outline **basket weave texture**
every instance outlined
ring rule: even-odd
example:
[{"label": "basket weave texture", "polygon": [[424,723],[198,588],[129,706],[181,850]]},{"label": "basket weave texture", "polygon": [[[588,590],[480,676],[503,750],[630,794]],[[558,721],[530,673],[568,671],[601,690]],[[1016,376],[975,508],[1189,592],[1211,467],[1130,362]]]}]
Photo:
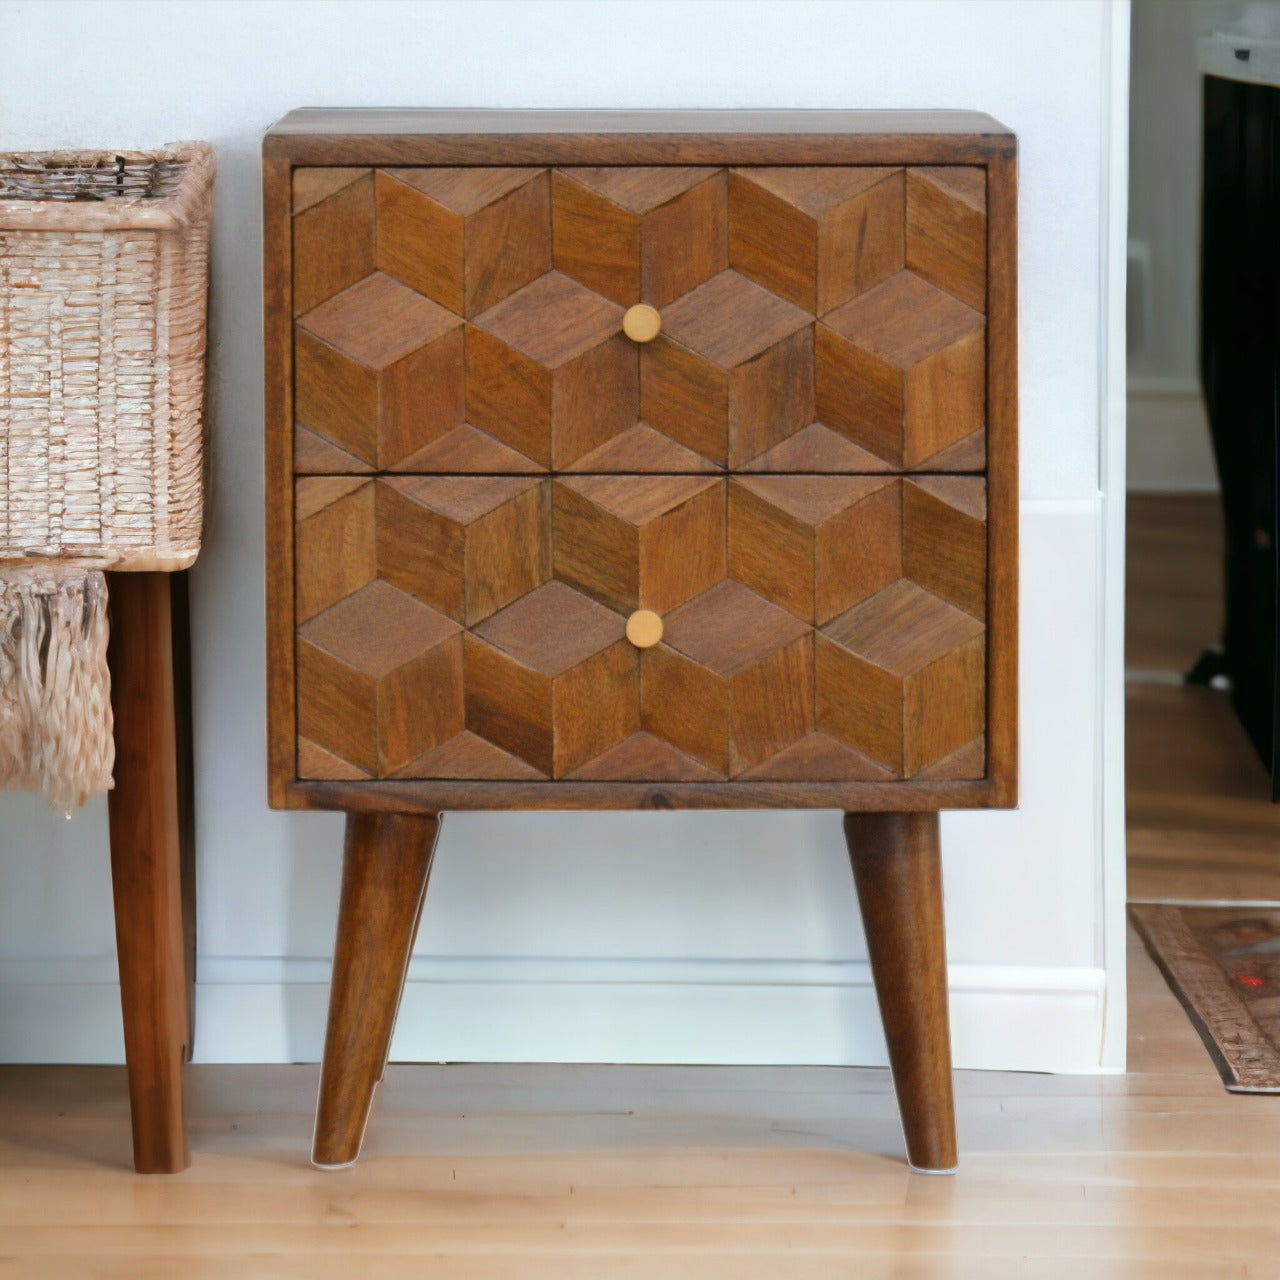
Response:
[{"label": "basket weave texture", "polygon": [[183,143],[150,153],[84,152],[0,154],[0,569],[7,562],[53,559],[110,569],[177,570],[192,564],[200,548],[205,485],[204,394],[209,233],[215,160],[207,143]]},{"label": "basket weave texture", "polygon": [[37,788],[54,808],[68,812],[112,785],[114,749],[107,650],[107,588],[102,570],[180,570],[193,563],[200,548],[205,486],[204,400],[209,233],[215,160],[208,144],[184,142],[151,153],[75,152],[0,154],[0,787]]}]

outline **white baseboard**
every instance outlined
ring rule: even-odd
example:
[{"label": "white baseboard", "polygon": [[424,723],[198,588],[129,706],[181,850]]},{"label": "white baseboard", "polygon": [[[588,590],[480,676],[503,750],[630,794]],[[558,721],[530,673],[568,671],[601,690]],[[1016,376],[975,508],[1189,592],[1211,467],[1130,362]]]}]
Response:
[{"label": "white baseboard", "polygon": [[[400,1061],[535,1061],[669,1063],[883,1065],[886,1057],[866,962],[627,960],[421,957],[412,962],[392,1054]],[[1105,975],[1102,969],[957,965],[950,970],[954,1062],[961,1068],[1098,1073],[1105,1011]],[[329,966],[327,960],[211,959],[202,961],[197,996],[197,1062],[290,1062],[318,1060],[322,1047]],[[0,1062],[123,1062],[117,985],[110,961],[31,962],[0,962]]]},{"label": "white baseboard", "polygon": [[1199,384],[1191,379],[1130,379],[1127,390],[1127,486],[1130,491],[1178,492],[1216,492],[1218,484],[1207,417]]}]

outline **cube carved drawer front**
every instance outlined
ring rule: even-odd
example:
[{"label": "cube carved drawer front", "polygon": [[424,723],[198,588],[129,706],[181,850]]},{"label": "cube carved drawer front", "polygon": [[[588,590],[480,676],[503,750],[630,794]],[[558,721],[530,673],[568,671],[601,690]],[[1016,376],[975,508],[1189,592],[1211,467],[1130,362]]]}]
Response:
[{"label": "cube carved drawer front", "polygon": [[[629,781],[982,779],[985,774],[986,480],[976,476],[588,476],[556,478],[479,476],[303,477],[295,485],[299,774],[316,779],[567,779]],[[657,614],[663,628],[658,641],[640,649],[626,639],[626,620],[638,609]],[[350,549],[335,577],[333,548]]]},{"label": "cube carved drawer front", "polygon": [[[340,168],[299,170],[293,180],[296,468],[306,472],[514,473],[748,470],[754,472],[981,472],[985,466],[986,172],[978,165],[921,166]],[[639,305],[654,317],[654,335],[632,342],[625,329],[628,308]]]},{"label": "cube carved drawer front", "polygon": [[[965,113],[606,113],[294,112],[265,141],[270,767],[273,804],[348,811],[348,857],[315,1153],[322,1164],[355,1156],[444,808],[822,807],[843,809],[913,1162],[933,1169],[953,1163],[936,811],[1013,804],[1016,796],[1016,162],[1013,136],[989,118]],[[370,912],[388,941],[366,954]],[[898,1000],[889,969],[917,985]]]}]

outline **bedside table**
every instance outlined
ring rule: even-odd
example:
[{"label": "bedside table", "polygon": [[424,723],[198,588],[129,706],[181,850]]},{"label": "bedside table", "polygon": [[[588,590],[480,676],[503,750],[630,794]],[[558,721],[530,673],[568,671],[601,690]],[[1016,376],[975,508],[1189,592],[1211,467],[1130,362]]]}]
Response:
[{"label": "bedside table", "polygon": [[1016,804],[1016,143],[1007,129],[975,113],[777,112],[589,112],[295,111],[264,140],[270,793],[273,806],[347,811],[346,857],[313,1159],[326,1167],[354,1161],[383,1068],[443,810],[816,807],[842,810],[912,1166],[938,1172],[955,1166],[937,811]]}]

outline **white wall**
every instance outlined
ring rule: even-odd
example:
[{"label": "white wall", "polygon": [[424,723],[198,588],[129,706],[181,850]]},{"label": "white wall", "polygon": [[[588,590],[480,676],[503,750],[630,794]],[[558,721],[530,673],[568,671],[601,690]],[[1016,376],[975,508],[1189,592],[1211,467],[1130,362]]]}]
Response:
[{"label": "white wall", "polygon": [[[142,3],[0,4],[0,147],[139,146],[192,136],[213,140],[220,163],[215,232],[213,504],[206,549],[194,573],[200,960],[196,1056],[204,1061],[316,1057],[338,887],[341,818],[270,813],[265,805],[258,145],[263,128],[294,105],[960,107],[989,110],[1021,136],[1024,805],[1019,812],[947,816],[944,831],[957,1056],[961,1064],[1080,1070],[1117,1067],[1123,1058],[1122,835],[1115,830],[1117,687],[1102,684],[1119,655],[1102,606],[1121,554],[1099,479],[1116,482],[1100,430],[1108,401],[1108,233],[1121,218],[1127,5],[1098,0],[1013,4],[996,0],[904,0],[606,3]],[[833,813],[755,815],[457,815],[448,817],[397,1035],[396,1054],[422,1058],[874,1062],[883,1055],[838,820]],[[116,1060],[120,1054],[103,804],[64,823],[28,796],[0,796],[0,1056],[13,1060]]]}]

